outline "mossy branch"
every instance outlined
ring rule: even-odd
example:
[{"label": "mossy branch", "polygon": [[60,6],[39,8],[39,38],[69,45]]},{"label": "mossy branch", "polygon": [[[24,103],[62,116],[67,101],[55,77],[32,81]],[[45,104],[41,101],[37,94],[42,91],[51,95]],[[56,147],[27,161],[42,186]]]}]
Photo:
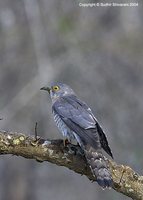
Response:
[{"label": "mossy branch", "polygon": [[[28,136],[22,133],[9,132],[5,131],[0,131],[0,154],[10,154],[24,157],[28,159],[35,159],[40,162],[47,161],[55,164],[60,166],[64,166],[80,174],[87,176],[91,181],[95,181],[95,176],[94,178],[87,164],[83,153],[80,147],[75,145],[69,144],[65,147],[63,144],[63,140],[47,140],[39,138],[36,143],[34,136]],[[135,172],[128,166],[120,165],[117,164],[113,161],[106,158],[109,168],[112,174],[114,184],[113,189],[135,200],[143,200],[143,176],[140,176]]]}]

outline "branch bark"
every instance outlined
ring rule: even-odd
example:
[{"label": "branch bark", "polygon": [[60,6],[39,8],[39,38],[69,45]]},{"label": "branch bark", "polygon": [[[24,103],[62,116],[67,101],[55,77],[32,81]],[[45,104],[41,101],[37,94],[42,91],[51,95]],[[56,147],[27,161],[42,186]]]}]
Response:
[{"label": "branch bark", "polygon": [[[64,166],[78,173],[86,176],[92,181],[96,181],[91,172],[88,166],[83,152],[79,146],[71,144],[68,144],[65,148],[63,144],[63,140],[47,140],[40,138],[36,142],[34,136],[28,136],[22,133],[10,132],[4,131],[0,131],[0,154],[10,154],[24,157],[28,159],[35,159],[40,162],[47,161],[55,164],[60,166]],[[143,176],[140,176],[135,172],[128,166],[123,165],[119,165],[113,161],[106,158],[109,168],[112,174],[114,184],[113,189],[135,200],[143,200]]]}]

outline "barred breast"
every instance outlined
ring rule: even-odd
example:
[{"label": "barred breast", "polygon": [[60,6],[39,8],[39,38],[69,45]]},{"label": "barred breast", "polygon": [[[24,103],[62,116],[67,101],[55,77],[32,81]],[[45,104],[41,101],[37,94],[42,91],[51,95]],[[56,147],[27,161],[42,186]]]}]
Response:
[{"label": "barred breast", "polygon": [[73,132],[71,131],[63,121],[59,115],[53,111],[54,119],[55,122],[59,130],[63,135],[65,137],[69,139],[69,141],[73,139],[75,139]]}]

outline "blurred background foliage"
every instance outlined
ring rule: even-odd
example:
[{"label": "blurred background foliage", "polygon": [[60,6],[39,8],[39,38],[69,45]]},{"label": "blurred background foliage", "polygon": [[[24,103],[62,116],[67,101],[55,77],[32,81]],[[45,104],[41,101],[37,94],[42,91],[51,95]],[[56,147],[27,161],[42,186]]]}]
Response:
[{"label": "blurred background foliage", "polygon": [[[135,7],[109,7],[87,8],[79,7],[79,1],[55,0],[1,0],[0,5],[0,115],[3,119],[0,123],[1,129],[12,131],[23,132],[27,134],[33,134],[34,130],[35,122],[38,122],[38,132],[41,137],[48,138],[61,138],[55,125],[51,113],[51,104],[47,94],[39,91],[42,86],[47,85],[52,81],[59,81],[64,82],[70,85],[82,99],[86,101],[90,106],[106,132],[116,162],[129,165],[138,172],[143,174],[143,159],[142,155],[143,137],[143,48],[143,11],[142,2],[138,0],[139,6]],[[86,177],[82,177],[67,169],[46,162],[41,164],[37,162],[14,156],[1,156],[0,167],[0,199],[5,200],[36,200],[40,199],[63,200],[63,199],[74,200],[114,199],[119,200],[128,198],[112,190],[103,192],[95,183],[91,183]]]}]

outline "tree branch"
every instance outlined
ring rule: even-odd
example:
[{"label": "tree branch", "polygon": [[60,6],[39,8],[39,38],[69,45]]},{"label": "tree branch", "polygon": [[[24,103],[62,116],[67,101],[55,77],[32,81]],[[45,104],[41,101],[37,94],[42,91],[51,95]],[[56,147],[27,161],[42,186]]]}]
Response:
[{"label": "tree branch", "polygon": [[[56,164],[60,166],[64,166],[80,174],[87,176],[91,181],[95,181],[95,176],[94,178],[88,166],[83,152],[79,146],[76,145],[68,144],[65,148],[63,144],[63,140],[47,140],[39,138],[38,141],[35,141],[35,137],[29,136],[24,135],[26,134],[20,133],[10,132],[4,131],[0,131],[0,154],[10,154],[24,157],[30,159],[35,159],[40,162],[47,161]],[[127,166],[117,164],[113,161],[106,158],[109,168],[112,174],[114,184],[113,189],[135,200],[143,200],[143,176],[140,176],[129,167]]]}]

